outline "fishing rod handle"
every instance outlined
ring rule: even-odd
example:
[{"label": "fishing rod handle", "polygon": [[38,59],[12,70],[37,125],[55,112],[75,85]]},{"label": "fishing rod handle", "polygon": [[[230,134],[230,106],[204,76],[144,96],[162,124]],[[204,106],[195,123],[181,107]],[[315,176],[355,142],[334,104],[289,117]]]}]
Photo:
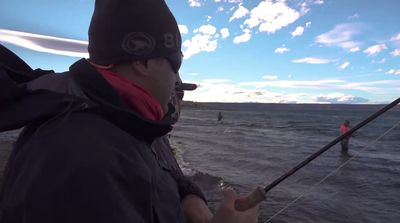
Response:
[{"label": "fishing rod handle", "polygon": [[258,187],[248,196],[244,198],[237,199],[235,202],[235,209],[239,211],[245,211],[254,207],[261,202],[266,199],[266,194],[263,188]]}]

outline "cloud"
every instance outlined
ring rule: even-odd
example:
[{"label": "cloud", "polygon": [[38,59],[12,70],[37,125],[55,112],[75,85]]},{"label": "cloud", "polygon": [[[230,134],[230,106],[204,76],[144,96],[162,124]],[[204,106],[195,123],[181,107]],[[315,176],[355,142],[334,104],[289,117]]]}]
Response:
[{"label": "cloud", "polygon": [[215,29],[217,28],[211,25],[203,25],[197,29],[194,30],[194,33],[198,33],[199,32],[203,34],[209,35],[213,35],[215,34],[217,29]]},{"label": "cloud", "polygon": [[238,19],[243,17],[247,15],[249,12],[249,10],[241,5],[240,4],[238,9],[237,9],[229,20],[229,22],[233,21],[234,19]]},{"label": "cloud", "polygon": [[382,59],[378,61],[374,60],[372,60],[372,63],[375,64],[382,64],[386,62],[386,58],[382,58]]},{"label": "cloud", "polygon": [[353,52],[357,52],[361,50],[359,47],[353,47],[352,49],[351,47],[349,51],[353,53]]},{"label": "cloud", "polygon": [[347,62],[343,63],[340,67],[341,70],[343,70],[347,68],[350,64],[350,62]]},{"label": "cloud", "polygon": [[219,83],[211,82],[208,80],[197,82],[193,82],[199,85],[196,91],[189,92],[185,92],[185,100],[195,101],[202,102],[248,102],[271,103],[295,103],[298,101],[302,102],[303,101],[311,100],[312,99],[307,99],[307,95],[303,93],[289,94],[283,94],[265,90],[259,89],[250,89],[242,87],[239,85],[232,82],[223,82]]},{"label": "cloud", "polygon": [[376,44],[378,45],[374,45],[369,47],[365,50],[363,52],[369,55],[375,55],[388,48],[387,47],[385,44]]},{"label": "cloud", "polygon": [[287,49],[285,45],[283,45],[283,46],[276,49],[275,50],[274,52],[276,53],[283,54],[286,52],[289,52],[290,50],[288,47]]},{"label": "cloud", "polygon": [[361,18],[359,17],[361,16],[357,13],[353,14],[353,15],[348,17],[349,20]]},{"label": "cloud", "polygon": [[225,10],[224,7],[220,6],[219,8],[218,6],[217,12],[223,12]]},{"label": "cloud", "polygon": [[395,70],[397,69],[392,69],[388,71],[387,74],[400,75],[400,69]]},{"label": "cloud", "polygon": [[326,80],[306,81],[286,80],[274,81],[270,81],[248,82],[243,82],[238,85],[243,86],[252,86],[258,88],[270,87],[287,88],[297,88],[318,89],[332,89],[337,88],[337,85],[346,83],[345,82],[345,81],[334,79],[330,80]]},{"label": "cloud", "polygon": [[339,104],[356,104],[365,103],[369,102],[369,100],[365,98],[355,96],[347,94],[339,93],[333,93],[329,94],[321,94],[313,98],[315,102],[320,103]]},{"label": "cloud", "polygon": [[182,45],[184,49],[183,50],[184,58],[187,59],[194,55],[199,53],[202,52],[212,52],[216,50],[218,46],[218,34],[216,33],[217,29],[214,26],[210,25],[203,25],[197,29],[194,30],[195,35],[189,40],[184,41]]},{"label": "cloud", "polygon": [[191,8],[192,7],[201,7],[201,3],[199,2],[202,0],[188,0],[188,2]]},{"label": "cloud", "polygon": [[324,1],[322,0],[305,0],[301,3],[300,7],[301,6],[300,12],[302,16],[309,12],[310,11],[310,7],[308,6],[315,5],[319,5],[324,4]]},{"label": "cloud", "polygon": [[257,27],[260,32],[274,33],[278,30],[291,24],[297,20],[300,16],[300,13],[293,9],[287,6],[284,1],[275,2],[269,1],[261,1],[257,6],[250,11],[250,18],[246,19],[244,23],[250,30]]},{"label": "cloud", "polygon": [[358,90],[370,93],[377,94],[381,94],[385,93],[392,92],[400,93],[398,87],[400,84],[400,80],[379,80],[377,81],[363,82],[359,82],[345,83],[337,86],[338,89],[354,90]]},{"label": "cloud", "polygon": [[310,7],[309,9],[307,2],[303,2],[301,5],[301,10],[300,11],[301,15],[304,15],[310,11]]},{"label": "cloud", "polygon": [[292,37],[301,36],[304,32],[306,27],[307,28],[309,28],[311,26],[311,22],[307,22],[305,25],[305,28],[302,26],[297,26],[295,30],[292,32],[291,33]]},{"label": "cloud", "polygon": [[306,89],[329,90],[357,90],[375,94],[381,94],[390,92],[395,93],[400,93],[398,86],[400,85],[400,80],[384,80],[365,82],[348,82],[343,80],[337,79],[327,79],[323,80],[287,80],[246,82],[239,83],[240,86],[247,86],[254,87],[258,89],[267,87],[282,88]]},{"label": "cloud", "polygon": [[[243,3],[243,0],[223,0],[223,3],[224,2],[233,4],[236,3]],[[222,1],[222,0],[214,0],[214,2],[218,2],[217,3]]]},{"label": "cloud", "polygon": [[227,28],[223,28],[220,30],[221,36],[222,34],[222,39],[224,39],[228,37],[229,37],[230,33],[229,34],[229,29]]},{"label": "cloud", "polygon": [[0,42],[4,42],[32,50],[42,52],[59,55],[83,58],[81,57],[88,58],[89,56],[87,50],[88,42],[86,41],[77,40],[50,36],[34,34],[30,33],[15,31],[10,30],[0,29]]},{"label": "cloud", "polygon": [[300,7],[300,13],[302,16],[306,14],[311,10],[310,7],[312,5],[320,5],[324,4],[324,1],[322,0],[304,0],[300,5],[301,9]]},{"label": "cloud", "polygon": [[218,45],[217,39],[214,39],[213,36],[201,34],[196,34],[198,35],[193,36],[191,40],[187,40],[183,42],[184,52],[183,50],[184,58],[186,59],[190,58],[192,56],[201,52],[212,52],[216,50]]},{"label": "cloud", "polygon": [[243,3],[244,0],[224,0],[224,2],[235,4],[236,3]]},{"label": "cloud", "polygon": [[400,47],[399,49],[395,49],[395,50],[391,52],[391,55],[396,57],[399,56],[400,56]]},{"label": "cloud", "polygon": [[335,28],[327,32],[320,35],[315,38],[315,42],[318,43],[322,44],[326,46],[334,46],[349,50],[350,52],[354,52],[358,51],[361,46],[361,43],[353,40],[354,36],[360,33],[361,29],[361,25],[359,24],[341,24],[336,26],[335,27]]},{"label": "cloud", "polygon": [[400,41],[400,33],[399,33],[397,34],[395,34],[392,38],[391,36],[391,41]]},{"label": "cloud", "polygon": [[304,31],[304,27],[300,26],[296,27],[296,29],[292,32],[291,33],[292,37],[300,36],[302,35]]},{"label": "cloud", "polygon": [[[388,80],[365,82],[349,82],[342,80],[315,80],[311,81],[307,80],[267,80],[256,82],[251,82],[235,83],[231,80],[221,79],[212,79],[214,80],[194,81],[184,80],[198,84],[199,88],[195,91],[185,93],[185,100],[208,102],[250,102],[273,103],[361,103],[372,103],[366,99],[351,95],[340,93],[320,95],[316,97],[312,94],[301,93],[300,90],[303,89],[309,89],[326,90],[339,92],[343,90],[349,91],[353,91],[357,90],[375,94],[391,94],[396,95],[400,93],[398,86],[400,85],[400,80]],[[289,89],[288,88],[298,89],[300,93],[292,94],[279,93],[263,89],[265,87]]]},{"label": "cloud", "polygon": [[332,62],[331,60],[319,58],[309,57],[305,57],[307,58],[292,60],[292,62],[296,63],[300,63],[317,64],[327,64]]},{"label": "cloud", "polygon": [[240,35],[241,36],[236,36],[233,41],[236,45],[237,44],[245,42],[248,42],[251,38],[252,35],[251,34],[250,30],[246,29],[242,31],[244,31],[244,34]]},{"label": "cloud", "polygon": [[262,77],[263,79],[272,80],[276,80],[279,78],[275,75],[266,75]]},{"label": "cloud", "polygon": [[186,25],[178,25],[178,27],[180,31],[181,34],[184,35],[189,33],[188,29]]}]

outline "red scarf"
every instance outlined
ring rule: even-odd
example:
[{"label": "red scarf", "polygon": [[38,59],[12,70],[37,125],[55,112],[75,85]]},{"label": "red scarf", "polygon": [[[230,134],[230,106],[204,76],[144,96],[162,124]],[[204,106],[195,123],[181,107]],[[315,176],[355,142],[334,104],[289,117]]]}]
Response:
[{"label": "red scarf", "polygon": [[97,70],[108,82],[127,103],[132,110],[140,114],[145,118],[152,120],[161,120],[164,115],[162,108],[159,101],[147,91],[130,80],[123,76],[109,70],[98,68],[96,68]]}]

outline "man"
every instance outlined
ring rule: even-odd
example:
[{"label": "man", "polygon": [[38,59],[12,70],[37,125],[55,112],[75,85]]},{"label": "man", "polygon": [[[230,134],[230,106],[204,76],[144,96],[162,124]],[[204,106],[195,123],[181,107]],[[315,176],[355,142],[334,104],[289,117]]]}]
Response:
[{"label": "man", "polygon": [[222,114],[222,112],[219,112],[218,115],[217,119],[219,120],[217,121],[221,121],[223,117]]},{"label": "man", "polygon": [[[345,137],[341,142],[341,152],[345,154],[348,152],[349,143],[350,137]],[[340,134],[342,135],[346,133],[350,130],[350,128],[349,124],[350,124],[349,120],[345,120],[340,127]]]},{"label": "man", "polygon": [[[181,194],[179,180],[170,168],[163,165],[156,142],[171,130],[171,120],[163,117],[168,111],[168,102],[179,77],[178,73],[182,59],[181,50],[181,39],[176,21],[163,0],[97,0],[89,31],[89,61],[82,59],[71,66],[70,71],[62,74],[50,74],[37,77],[19,73],[7,68],[0,69],[0,132],[25,126],[16,143],[8,163],[3,187],[0,196],[0,223],[37,222],[45,223],[56,222],[184,222],[184,214],[192,222],[257,222],[257,208],[244,212],[234,210],[234,203],[237,198],[233,190],[225,190],[221,208],[211,217],[200,194]],[[200,215],[191,217],[196,210]]]}]

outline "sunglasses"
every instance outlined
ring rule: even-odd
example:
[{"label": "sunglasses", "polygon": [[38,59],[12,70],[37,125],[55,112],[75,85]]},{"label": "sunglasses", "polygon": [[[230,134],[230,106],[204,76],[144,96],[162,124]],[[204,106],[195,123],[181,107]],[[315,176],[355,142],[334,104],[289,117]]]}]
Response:
[{"label": "sunglasses", "polygon": [[165,56],[165,58],[169,63],[171,67],[175,73],[179,73],[178,72],[181,66],[182,62],[183,56],[181,52],[179,52]]}]

